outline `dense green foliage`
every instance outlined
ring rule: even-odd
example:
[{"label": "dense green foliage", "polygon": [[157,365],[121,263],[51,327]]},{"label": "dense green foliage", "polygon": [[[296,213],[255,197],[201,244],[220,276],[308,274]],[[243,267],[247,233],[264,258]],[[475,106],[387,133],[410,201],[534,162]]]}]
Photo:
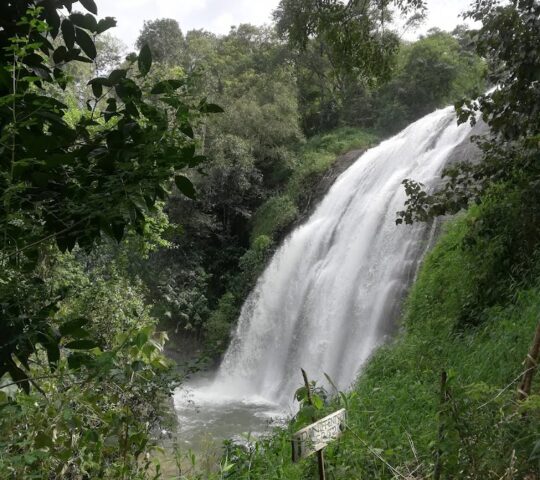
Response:
[{"label": "dense green foliage", "polygon": [[114,245],[102,248],[99,257],[110,261],[97,261],[81,252],[59,255],[52,250],[41,268],[46,288],[51,296],[62,295],[54,321],[69,343],[62,345],[60,357],[52,371],[48,368],[45,351],[39,348],[28,360],[33,387],[30,395],[18,390],[15,385],[4,387],[0,395],[2,419],[0,423],[1,441],[0,471],[8,478],[144,478],[145,472],[150,465],[148,460],[141,461],[154,443],[152,430],[159,425],[163,400],[172,387],[169,362],[161,355],[166,336],[155,333],[155,321],[142,301],[143,293],[140,286],[128,280],[121,268],[121,258],[129,248],[125,244],[120,252]]},{"label": "dense green foliage", "polygon": [[[490,126],[490,134],[477,140],[484,153],[482,161],[474,166],[464,161],[448,168],[442,173],[448,180],[444,189],[429,196],[414,179],[404,182],[410,198],[406,210],[399,215],[406,222],[423,220],[447,213],[455,213],[468,205],[470,201],[480,202],[484,192],[495,183],[505,183],[521,190],[525,198],[534,194],[539,179],[538,170],[540,127],[538,78],[540,74],[540,6],[536,0],[510,2],[507,6],[499,1],[478,2],[469,14],[471,18],[482,21],[482,28],[475,34],[475,49],[490,63],[489,80],[496,88],[481,96],[476,102],[471,99],[458,103],[459,122],[469,121],[474,124],[480,118]],[[526,202],[530,209],[529,214],[533,223],[536,215],[536,201]]]},{"label": "dense green foliage", "polygon": [[439,107],[462,98],[474,98],[483,92],[483,62],[471,51],[470,36],[466,30],[460,27],[451,35],[433,30],[427,37],[411,45],[401,42],[391,23],[392,18],[399,14],[390,8],[398,4],[409,26],[421,18],[425,10],[424,2],[418,1],[399,2],[355,1],[350,2],[306,0],[283,0],[274,14],[278,31],[288,42],[296,65],[303,129],[310,134],[345,124],[368,128],[375,127],[385,135],[396,132],[412,121]]},{"label": "dense green foliage", "polygon": [[[76,244],[90,253],[103,234],[120,241],[129,227],[143,236],[148,213],[155,211],[156,200],[166,198],[172,175],[181,169],[198,164],[193,140],[181,132],[191,128],[190,106],[174,91],[184,84],[166,80],[154,85],[145,85],[144,80],[151,67],[152,59],[148,47],[143,47],[139,56],[130,56],[128,68],[115,70],[105,77],[90,80],[94,97],[86,102],[91,115],[82,115],[74,127],[63,118],[70,108],[43,90],[44,85],[63,88],[67,82],[62,67],[73,62],[92,62],[98,53],[87,31],[97,34],[114,25],[114,20],[108,19],[98,23],[92,14],[73,13],[62,21],[55,7],[33,7],[32,1],[4,5],[3,17],[8,22],[2,32],[0,47],[2,52],[0,121],[1,167],[0,186],[2,194],[0,216],[3,243],[1,255],[5,326],[0,354],[0,376],[9,371],[12,377],[22,380],[26,374],[14,362],[13,355],[28,369],[27,361],[38,343],[47,349],[51,365],[59,359],[58,335],[51,330],[50,317],[55,309],[55,299],[46,296],[41,303],[35,297],[44,289],[38,286],[43,280],[38,272],[43,246],[53,241],[62,252],[72,250]],[[177,182],[188,195],[192,186],[185,176],[177,176]],[[64,43],[54,48],[50,40],[60,40],[60,29]],[[204,111],[206,104],[200,103],[199,111]],[[171,106],[175,109],[174,116],[167,109]],[[28,382],[21,384],[28,391]],[[25,296],[30,302],[20,302]]]},{"label": "dense green foliage", "polygon": [[145,22],[142,30],[137,41],[137,47],[141,48],[146,45],[149,45],[152,53],[152,57],[155,61],[173,65],[179,61],[178,55],[183,46],[184,38],[177,22],[171,19],[160,19],[158,20]]},{"label": "dense green foliage", "polygon": [[377,113],[376,125],[380,131],[396,132],[418,118],[427,114],[436,109],[462,98],[476,98],[484,92],[485,65],[471,49],[470,33],[459,28],[451,35],[444,32],[432,30],[428,36],[403,48],[398,59],[398,73],[392,80],[382,87],[374,101]]},{"label": "dense green foliage", "polygon": [[[165,336],[155,332],[156,322],[143,301],[143,286],[127,267],[133,257],[143,260],[153,248],[167,244],[161,237],[168,223],[161,210],[175,179],[179,192],[193,196],[193,184],[179,171],[198,166],[204,158],[196,155],[193,127],[208,114],[222,109],[201,99],[194,105],[181,80],[151,80],[152,55],[147,45],[127,58],[122,68],[116,68],[118,48],[103,53],[98,64],[98,48],[105,48],[94,38],[116,24],[112,17],[97,21],[94,0],[80,0],[87,13],[73,11],[74,1],[38,2],[28,1],[2,2],[0,37],[0,268],[0,410],[1,478],[146,478],[152,466],[148,456],[155,443],[154,432],[159,422],[161,404],[173,385],[169,365],[162,353]],[[90,91],[85,86],[86,69],[79,64],[94,64],[98,77],[89,80]],[[78,75],[76,83],[69,75]]]},{"label": "dense green foliage", "polygon": [[313,199],[314,191],[321,178],[330,168],[339,156],[352,150],[363,150],[375,143],[377,136],[366,131],[347,127],[311,137],[300,149],[289,179],[278,196],[274,196],[261,205],[254,216],[251,237],[253,241],[261,235],[266,235],[275,240],[279,240],[284,232],[302,214],[310,209],[318,198]]},{"label": "dense green foliage", "polygon": [[[375,81],[388,79],[391,75],[391,70],[393,59],[399,47],[399,39],[396,33],[388,26],[391,22],[390,2],[386,1],[370,0],[361,2],[354,0],[343,2],[335,0],[328,1],[314,0],[282,0],[274,13],[278,32],[287,39],[291,47],[305,50],[312,39],[325,50],[333,67],[336,78],[353,75],[361,78],[361,82],[370,83]],[[401,6],[403,12],[409,11],[422,13],[425,7],[423,0],[398,0],[391,3]]]}]

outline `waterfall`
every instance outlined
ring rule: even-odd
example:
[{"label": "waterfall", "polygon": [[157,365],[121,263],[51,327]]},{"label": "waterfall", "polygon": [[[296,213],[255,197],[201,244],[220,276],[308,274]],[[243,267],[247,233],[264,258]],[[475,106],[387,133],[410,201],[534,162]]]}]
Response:
[{"label": "waterfall", "polygon": [[244,305],[231,343],[214,380],[206,387],[215,397],[234,399],[261,398],[283,406],[292,405],[294,392],[302,383],[300,368],[304,368],[310,378],[324,384],[325,372],[340,389],[346,389],[355,379],[361,367],[394,327],[401,303],[425,250],[431,227],[424,224],[396,226],[396,211],[402,210],[406,198],[402,182],[407,177],[431,186],[435,185],[442,169],[454,150],[469,138],[471,127],[466,124],[457,126],[454,109],[449,107],[435,112],[419,120],[394,137],[367,151],[338,179],[308,220],[292,232],[277,251]]}]

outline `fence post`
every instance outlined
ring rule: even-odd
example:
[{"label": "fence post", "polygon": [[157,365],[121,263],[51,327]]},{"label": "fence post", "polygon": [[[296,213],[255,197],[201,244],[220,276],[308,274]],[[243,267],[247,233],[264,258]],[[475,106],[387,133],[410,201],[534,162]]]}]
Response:
[{"label": "fence post", "polygon": [[[318,465],[319,475],[319,480],[326,480],[325,471],[323,450],[322,449],[317,452]],[[307,375],[304,369],[301,369],[305,385],[307,392],[308,403],[313,406],[312,396],[308,379]],[[312,419],[314,423],[316,420],[314,416]]]}]

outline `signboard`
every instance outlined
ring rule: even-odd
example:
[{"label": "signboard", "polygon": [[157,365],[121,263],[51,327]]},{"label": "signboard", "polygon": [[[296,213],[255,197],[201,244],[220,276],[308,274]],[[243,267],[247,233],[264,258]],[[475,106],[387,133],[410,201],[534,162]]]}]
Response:
[{"label": "signboard", "polygon": [[293,461],[295,462],[312,454],[321,450],[325,447],[333,440],[337,439],[341,434],[345,428],[346,413],[345,409],[341,409],[295,433],[292,437],[292,441]]}]

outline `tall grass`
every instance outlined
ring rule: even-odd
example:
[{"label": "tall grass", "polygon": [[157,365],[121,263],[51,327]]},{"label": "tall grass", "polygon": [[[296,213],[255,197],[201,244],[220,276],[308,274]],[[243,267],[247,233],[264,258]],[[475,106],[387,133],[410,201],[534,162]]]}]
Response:
[{"label": "tall grass", "polygon": [[[516,389],[540,313],[540,280],[516,286],[515,280],[508,279],[507,284],[513,295],[505,295],[500,303],[485,308],[480,325],[463,327],[460,321],[480,278],[486,277],[479,270],[487,265],[479,252],[466,246],[465,241],[474,223],[484,213],[478,207],[449,224],[433,251],[427,257],[405,305],[401,332],[395,340],[378,350],[365,367],[352,391],[327,405],[326,412],[345,405],[348,411],[348,428],[341,439],[326,450],[328,479],[388,479],[397,478],[420,479],[433,478],[437,455],[442,478],[485,479],[538,479],[540,474],[540,378],[536,379],[532,394],[526,402],[517,404]],[[296,422],[250,449],[235,447],[228,452],[232,465],[227,478],[238,479],[315,479],[315,462],[308,459],[294,466],[289,459],[289,440],[292,430],[301,426]],[[448,373],[448,382],[444,392],[446,400],[441,404],[441,370]]]}]

